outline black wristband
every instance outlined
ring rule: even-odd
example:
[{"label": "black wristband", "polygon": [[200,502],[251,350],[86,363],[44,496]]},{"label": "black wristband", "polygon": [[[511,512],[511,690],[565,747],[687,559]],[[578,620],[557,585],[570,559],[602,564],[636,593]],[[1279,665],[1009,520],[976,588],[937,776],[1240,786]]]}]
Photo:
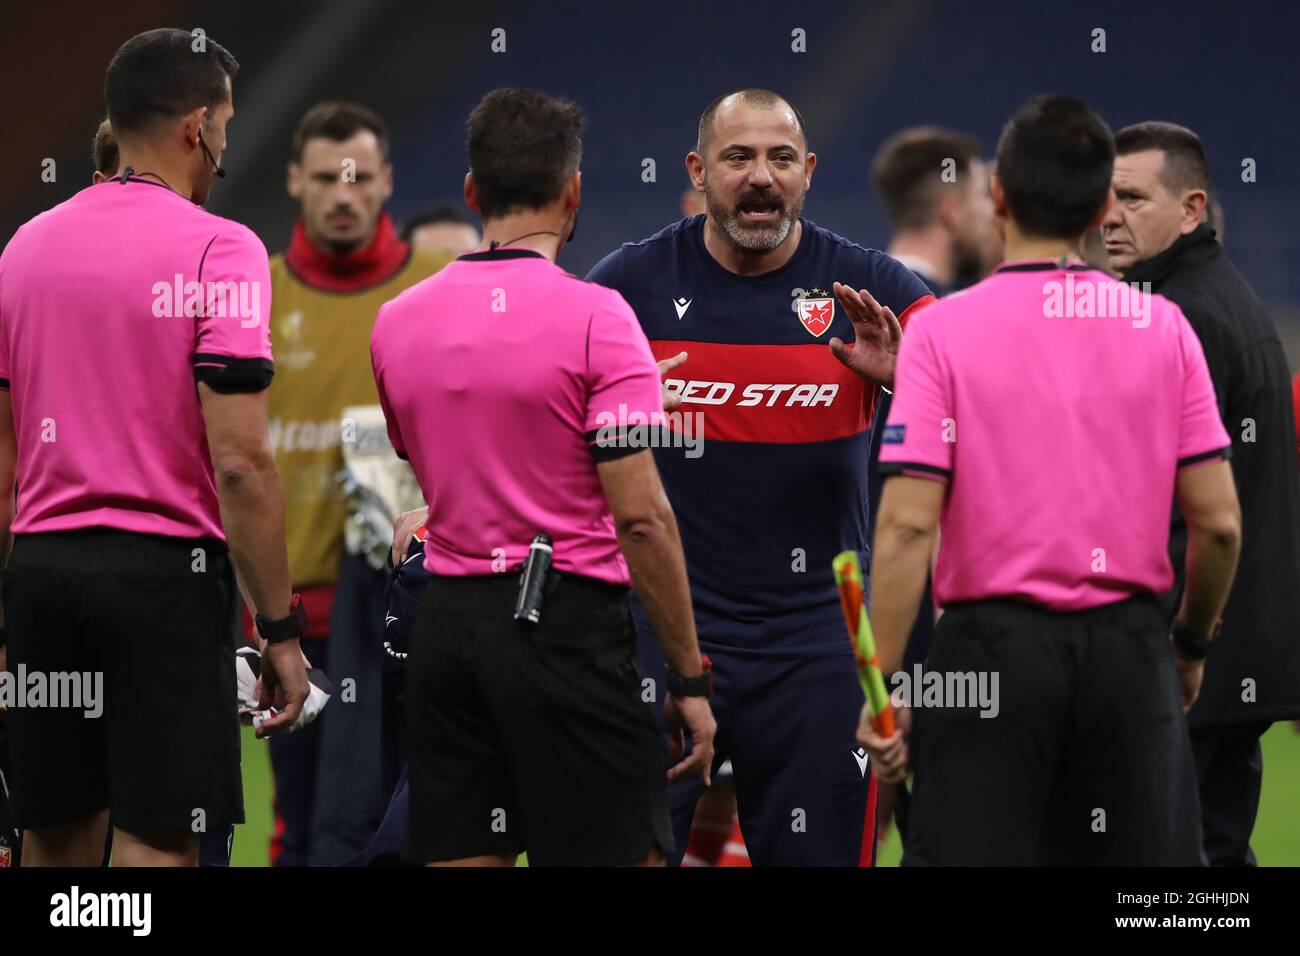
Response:
[{"label": "black wristband", "polygon": [[302,604],[300,595],[294,594],[291,599],[290,614],[283,618],[269,621],[259,615],[254,619],[259,635],[270,644],[276,644],[303,637],[307,631],[308,623],[305,611]]},{"label": "black wristband", "polygon": [[4,625],[0,625],[0,649],[5,648],[7,644],[7,629]]},{"label": "black wristband", "polygon": [[1171,631],[1171,637],[1177,656],[1181,659],[1188,662],[1201,662],[1207,657],[1214,639],[1221,625],[1217,624],[1214,631],[1209,638],[1197,634],[1179,622],[1175,622]]},{"label": "black wristband", "polygon": [[709,698],[712,696],[713,686],[711,660],[705,655],[701,655],[701,661],[703,669],[701,673],[692,677],[684,677],[673,670],[671,667],[667,668],[667,680],[669,695],[678,698],[692,696]]}]

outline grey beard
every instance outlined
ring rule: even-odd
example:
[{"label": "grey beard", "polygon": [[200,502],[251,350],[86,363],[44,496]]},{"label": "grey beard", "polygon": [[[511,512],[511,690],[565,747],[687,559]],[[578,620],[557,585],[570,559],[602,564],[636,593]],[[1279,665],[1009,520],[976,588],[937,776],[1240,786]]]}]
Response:
[{"label": "grey beard", "polygon": [[710,215],[736,246],[749,251],[766,252],[776,248],[787,238],[801,212],[801,206],[787,210],[784,216],[773,226],[760,229],[743,226],[734,210],[721,208],[708,199],[707,204]]}]

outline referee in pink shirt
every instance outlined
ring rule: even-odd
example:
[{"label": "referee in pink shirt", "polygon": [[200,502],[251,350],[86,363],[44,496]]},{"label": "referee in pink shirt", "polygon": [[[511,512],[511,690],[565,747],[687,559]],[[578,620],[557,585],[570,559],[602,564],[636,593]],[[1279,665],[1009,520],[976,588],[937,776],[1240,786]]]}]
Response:
[{"label": "referee in pink shirt", "polygon": [[108,68],[104,97],[121,152],[122,175],[84,190],[20,227],[0,258],[0,554],[10,552],[2,586],[8,669],[18,674],[66,675],[102,683],[102,714],[67,705],[10,708],[14,821],[25,831],[22,865],[100,865],[111,816],[114,865],[194,865],[201,831],[243,819],[234,652],[236,568],[263,637],[263,707],[281,686],[283,713],[262,723],[260,734],[284,731],[296,721],[308,688],[298,637],[303,623],[290,594],[279,483],[267,437],[266,391],[273,373],[269,334],[270,284],[266,249],[246,227],[202,210],[225,147],[236,61],[213,39],[197,51],[190,32],[164,28],[140,34],[121,46]]},{"label": "referee in pink shirt", "polygon": [[[672,849],[663,758],[650,705],[658,689],[640,677],[628,601],[630,582],[649,613],[669,665],[667,712],[677,735],[669,780],[689,773],[708,777],[713,757],[709,663],[700,656],[679,534],[646,440],[646,425],[663,421],[659,371],[633,311],[618,293],[577,278],[553,264],[560,248],[573,234],[580,200],[581,109],[525,88],[489,93],[469,115],[466,202],[484,218],[483,244],[380,308],[372,339],[374,371],[393,446],[410,461],[428,503],[425,567],[434,576],[413,619],[406,691],[410,739],[411,851],[418,863],[509,866],[526,850],[532,865],[661,864]],[[530,593],[520,572],[531,553],[549,556],[550,574],[538,574],[539,590]],[[535,624],[517,617],[519,595],[541,612]],[[694,746],[683,759],[683,728]],[[529,548],[544,533],[550,547]]]},{"label": "referee in pink shirt", "polygon": [[[1086,265],[1074,256],[1086,228],[1096,228],[1108,204],[1115,143],[1105,123],[1077,98],[1045,95],[1028,101],[1011,117],[1000,138],[992,197],[1005,226],[1006,262],[986,280],[921,312],[903,339],[896,374],[897,389],[879,455],[886,481],[874,548],[872,611],[883,669],[898,668],[940,525],[934,595],[944,612],[932,641],[927,686],[940,686],[939,706],[911,680],[912,695],[893,738],[874,733],[865,710],[858,733],[882,780],[901,780],[909,763],[915,776],[905,864],[1196,864],[1200,861],[1196,779],[1183,713],[1196,698],[1206,652],[1231,585],[1239,548],[1240,516],[1227,456],[1230,447],[1199,341],[1179,308],[1163,298],[1138,293]],[[1169,517],[1175,495],[1189,523],[1186,593],[1171,635],[1156,599],[1174,580],[1167,550]],[[898,675],[896,691],[916,675]]]}]

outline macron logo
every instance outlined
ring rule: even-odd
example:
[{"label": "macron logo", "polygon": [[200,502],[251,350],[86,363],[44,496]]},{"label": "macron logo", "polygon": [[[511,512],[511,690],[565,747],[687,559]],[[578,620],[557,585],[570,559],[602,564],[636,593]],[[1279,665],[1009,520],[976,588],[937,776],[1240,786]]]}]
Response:
[{"label": "macron logo", "polygon": [[680,298],[672,300],[679,319],[682,319],[692,303],[692,299]]},{"label": "macron logo", "polygon": [[857,748],[852,754],[860,769],[861,774],[864,779],[869,760],[869,755],[861,748]]}]

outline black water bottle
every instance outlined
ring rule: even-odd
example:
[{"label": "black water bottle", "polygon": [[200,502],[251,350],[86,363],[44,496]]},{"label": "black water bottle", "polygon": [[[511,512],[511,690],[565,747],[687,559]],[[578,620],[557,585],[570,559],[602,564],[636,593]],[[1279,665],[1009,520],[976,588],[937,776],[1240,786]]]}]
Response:
[{"label": "black water bottle", "polygon": [[538,533],[531,542],[528,557],[522,569],[514,617],[515,621],[524,621],[534,625],[539,623],[547,578],[551,567],[553,550],[551,537],[544,533]]}]

